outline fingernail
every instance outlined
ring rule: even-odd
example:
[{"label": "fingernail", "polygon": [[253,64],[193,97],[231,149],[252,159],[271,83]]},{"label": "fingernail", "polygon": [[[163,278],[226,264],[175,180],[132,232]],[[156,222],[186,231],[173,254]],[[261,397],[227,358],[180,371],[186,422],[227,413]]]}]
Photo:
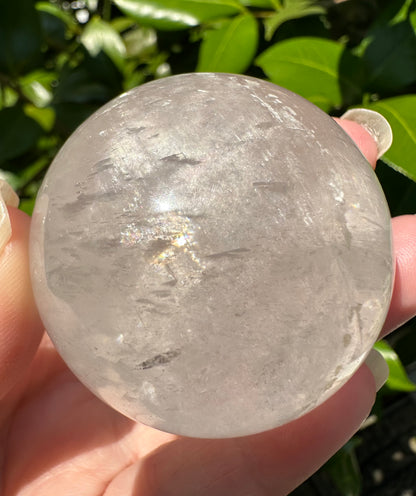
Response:
[{"label": "fingernail", "polygon": [[10,220],[7,208],[7,206],[18,207],[19,203],[19,198],[12,188],[7,182],[0,178],[0,255],[4,248],[10,239],[12,232]]},{"label": "fingernail", "polygon": [[386,382],[388,378],[389,374],[389,368],[387,363],[381,354],[376,349],[372,349],[365,361],[365,363],[370,370],[374,377],[376,385],[376,391],[379,391]]},{"label": "fingernail", "polygon": [[359,124],[366,129],[376,142],[378,153],[377,158],[380,158],[391,146],[393,139],[393,135],[391,127],[387,120],[380,113],[367,109],[358,108],[356,109],[351,109],[341,116],[341,119],[353,121]]}]

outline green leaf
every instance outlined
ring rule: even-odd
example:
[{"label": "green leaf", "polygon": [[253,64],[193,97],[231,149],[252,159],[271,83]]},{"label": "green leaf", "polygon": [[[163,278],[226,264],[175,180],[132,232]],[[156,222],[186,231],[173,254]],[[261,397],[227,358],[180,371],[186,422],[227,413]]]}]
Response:
[{"label": "green leaf", "polygon": [[20,201],[19,208],[21,210],[30,216],[31,216],[35,205],[36,198],[29,198],[27,199],[23,199]]},{"label": "green leaf", "polygon": [[42,60],[41,50],[42,38],[39,17],[32,0],[20,0],[16,1],[2,2],[1,6],[0,25],[0,71],[15,76],[23,73],[36,67]]},{"label": "green leaf", "polygon": [[155,29],[148,27],[138,27],[138,28],[130,30],[123,36],[126,48],[127,57],[139,58],[140,57],[145,57],[157,52],[157,35]]},{"label": "green leaf", "polygon": [[355,451],[355,447],[359,442],[354,439],[348,442],[327,462],[324,468],[329,474],[341,496],[360,496],[362,483],[360,468],[358,462]]},{"label": "green leaf", "polygon": [[59,19],[72,31],[79,31],[77,24],[74,19],[69,12],[63,10],[57,5],[53,3],[44,1],[36,2],[36,9],[40,12],[46,13]]},{"label": "green leaf", "polygon": [[378,27],[369,34],[370,43],[367,39],[367,47],[364,53],[363,58],[367,67],[368,75],[367,88],[372,91],[387,92],[397,91],[408,86],[416,81],[416,39],[415,30],[409,21],[407,20],[390,26]]},{"label": "green leaf", "polygon": [[6,161],[19,156],[26,152],[35,145],[37,141],[42,134],[42,130],[37,122],[25,115],[23,110],[20,106],[5,108],[0,111],[0,164]]},{"label": "green leaf", "polygon": [[389,377],[386,384],[389,389],[396,391],[408,392],[416,390],[416,385],[409,379],[399,357],[390,345],[385,341],[384,340],[377,342],[373,347],[380,352],[387,363],[389,367]]},{"label": "green leaf", "polygon": [[43,107],[48,105],[52,99],[52,84],[56,81],[57,77],[55,73],[42,70],[36,70],[21,78],[19,81],[21,89],[24,94],[32,103],[38,107]]},{"label": "green leaf", "polygon": [[361,61],[345,49],[343,45],[334,41],[311,37],[300,37],[283,41],[273,45],[265,51],[257,58],[256,62],[273,82],[289,89],[301,95],[327,112],[334,108],[339,108],[348,102],[361,101],[361,87],[360,80],[362,72]]},{"label": "green leaf", "polygon": [[256,20],[252,15],[244,14],[223,22],[219,29],[209,30],[204,33],[204,38],[200,48],[198,64],[196,70],[200,72],[218,72],[243,73],[249,66],[256,53],[258,40],[258,29]]},{"label": "green leaf", "polygon": [[416,95],[408,95],[385,99],[365,106],[382,114],[389,122],[393,131],[393,143],[391,147],[385,154],[383,158],[390,166],[402,173],[414,181],[416,180]]},{"label": "green leaf", "polygon": [[121,11],[126,15],[145,25],[149,25],[160,30],[179,30],[198,25],[204,22],[223,17],[231,16],[237,14],[242,11],[242,6],[235,0],[114,0],[114,2]]},{"label": "green leaf", "polygon": [[55,120],[55,113],[53,109],[49,107],[39,108],[30,104],[24,105],[24,111],[26,115],[36,121],[46,132],[50,132],[54,126]]},{"label": "green leaf", "polygon": [[83,104],[92,103],[103,104],[115,96],[122,91],[121,80],[120,74],[108,56],[101,51],[96,57],[86,56],[85,60],[79,65],[74,67],[69,63],[62,69],[60,79],[54,95],[53,104],[68,103],[78,103]]},{"label": "green leaf", "polygon": [[273,0],[240,0],[240,3],[245,6],[250,7],[260,8],[271,9],[274,7],[273,2]]},{"label": "green leaf", "polygon": [[265,40],[270,41],[278,27],[282,24],[287,21],[301,18],[306,16],[322,14],[326,11],[323,7],[315,5],[313,0],[293,0],[285,2],[284,6],[276,12],[273,16],[266,18],[264,22],[265,28]]},{"label": "green leaf", "polygon": [[92,57],[95,57],[101,51],[107,54],[117,67],[122,68],[126,54],[126,48],[120,34],[108,23],[96,16],[92,18],[86,27],[81,37],[81,41]]}]

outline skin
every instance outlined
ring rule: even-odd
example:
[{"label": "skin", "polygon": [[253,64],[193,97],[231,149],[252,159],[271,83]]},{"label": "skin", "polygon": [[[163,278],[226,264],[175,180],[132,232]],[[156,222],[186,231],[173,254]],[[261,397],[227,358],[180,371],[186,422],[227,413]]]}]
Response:
[{"label": "skin", "polygon": [[[287,494],[315,471],[355,433],[370,411],[375,398],[375,381],[368,368],[364,364],[346,385],[326,402],[305,416],[285,426],[257,435],[225,440],[200,440],[173,436],[133,422],[104,405],[79,383],[59,357],[45,334],[35,308],[29,280],[27,248],[30,219],[20,211],[10,208],[13,236],[0,258],[0,492],[5,496],[53,495],[114,496],[231,496],[277,496]],[[396,255],[396,277],[392,302],[383,334],[391,331],[416,314],[416,216],[404,216],[392,220]],[[357,124],[344,121],[340,124],[350,133],[373,166],[376,162],[377,150],[372,138]]]}]

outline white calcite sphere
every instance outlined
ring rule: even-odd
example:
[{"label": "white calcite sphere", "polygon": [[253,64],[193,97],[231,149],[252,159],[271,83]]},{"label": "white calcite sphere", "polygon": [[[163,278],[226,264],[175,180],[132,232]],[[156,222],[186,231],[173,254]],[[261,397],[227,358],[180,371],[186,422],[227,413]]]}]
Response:
[{"label": "white calcite sphere", "polygon": [[377,337],[387,313],[392,285],[392,260],[389,209],[372,169],[351,140],[331,118],[302,98],[270,83],[249,77],[225,74],[189,74],[153,81],[118,97],[91,116],[67,141],[49,169],[38,196],[31,232],[31,258],[33,285],[41,317],[60,354],[80,380],[104,401],[131,418],[165,431],[196,437],[232,437],[264,431],[297,418],[317,406],[341,387],[362,363]]}]

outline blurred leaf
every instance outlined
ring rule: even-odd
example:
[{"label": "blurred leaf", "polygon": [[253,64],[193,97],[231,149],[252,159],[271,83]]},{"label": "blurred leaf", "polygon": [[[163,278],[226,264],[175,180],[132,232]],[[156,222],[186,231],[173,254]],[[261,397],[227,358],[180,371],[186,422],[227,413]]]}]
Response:
[{"label": "blurred leaf", "polygon": [[414,29],[409,21],[404,21],[391,26],[385,26],[374,29],[369,35],[369,41],[365,41],[367,44],[363,57],[367,67],[368,77],[367,88],[372,91],[390,92],[401,89],[416,81],[416,37]]},{"label": "blurred leaf", "polygon": [[25,198],[20,201],[19,208],[21,210],[30,216],[31,216],[33,211],[36,199],[35,197],[27,199]]},{"label": "blurred leaf", "polygon": [[192,26],[196,26],[204,22],[214,19],[238,14],[243,9],[236,0],[114,0],[114,2],[121,11],[126,15],[145,25],[149,25],[161,30],[170,30],[185,29]]},{"label": "blurred leaf", "polygon": [[240,0],[240,3],[245,6],[250,7],[264,8],[269,9],[267,8],[273,9],[274,5],[273,4],[273,0]]},{"label": "blurred leaf", "polygon": [[389,122],[393,131],[393,143],[391,147],[385,154],[383,158],[389,165],[416,182],[416,95],[410,95],[406,96],[400,96],[382,100],[365,106],[372,110],[374,110],[382,114]]},{"label": "blurred leaf", "polygon": [[374,29],[388,24],[392,25],[405,20],[408,18],[411,12],[414,7],[414,0],[390,0],[376,18],[371,28]]},{"label": "blurred leaf", "polygon": [[124,36],[124,40],[126,48],[127,53],[127,57],[134,57],[136,58],[141,57],[148,56],[157,51],[157,36],[156,32],[153,28],[147,27],[138,27],[127,32]]},{"label": "blurred leaf", "polygon": [[323,14],[326,10],[322,7],[317,5],[314,0],[291,0],[285,2],[284,6],[280,9],[271,17],[266,18],[264,22],[265,28],[265,37],[267,41],[270,41],[278,27],[287,21],[311,15]]},{"label": "blurred leaf", "polygon": [[201,72],[219,72],[240,73],[244,72],[251,63],[257,49],[258,37],[258,31],[257,22],[253,16],[248,14],[244,14],[225,21],[221,25],[219,29],[209,30],[204,33],[204,38],[201,44],[198,63],[196,71]]},{"label": "blurred leaf", "polygon": [[43,70],[36,70],[19,79],[19,83],[22,91],[27,98],[36,106],[41,107],[48,105],[52,99],[52,84],[57,78],[57,74]]},{"label": "blurred leaf", "polygon": [[126,30],[136,25],[136,22],[132,19],[122,16],[124,17],[118,17],[112,20],[110,23],[113,29],[114,29],[119,33],[121,33]]},{"label": "blurred leaf", "polygon": [[389,377],[386,383],[387,387],[392,390],[397,391],[409,392],[416,390],[416,385],[409,379],[403,366],[397,354],[386,341],[383,340],[378,342],[373,347],[380,352],[388,364],[389,368]]},{"label": "blurred leaf", "polygon": [[24,105],[24,111],[26,115],[34,120],[42,127],[44,131],[49,132],[51,131],[54,125],[55,119],[55,113],[53,109],[49,107],[39,108],[31,104]]},{"label": "blurred leaf", "polygon": [[14,76],[23,73],[36,67],[42,61],[41,50],[42,38],[39,17],[32,0],[21,0],[17,1],[2,2],[0,20],[0,71]]},{"label": "blurred leaf", "polygon": [[325,466],[326,470],[329,474],[341,496],[360,496],[362,483],[361,478],[361,474],[357,458],[355,452],[355,448],[358,443],[355,439],[348,442],[329,460]]},{"label": "blurred leaf", "polygon": [[96,16],[92,18],[85,28],[81,37],[81,41],[93,58],[101,51],[107,54],[110,59],[121,69],[126,55],[126,48],[122,39],[118,32],[108,23]]},{"label": "blurred leaf", "polygon": [[74,31],[79,32],[79,28],[76,22],[69,12],[64,10],[54,3],[43,1],[36,3],[36,8],[39,12],[43,12],[55,17],[59,19],[69,28]]},{"label": "blurred leaf", "polygon": [[360,60],[345,50],[343,45],[333,41],[310,37],[300,37],[276,43],[265,51],[257,58],[256,62],[273,82],[291,90],[306,98],[327,112],[334,108],[339,108],[348,101],[360,101],[361,89],[359,79],[362,69]]},{"label": "blurred leaf", "polygon": [[0,111],[0,164],[10,159],[20,156],[34,146],[42,133],[42,129],[37,122],[25,115],[23,109],[19,106],[5,108]]},{"label": "blurred leaf", "polygon": [[54,95],[53,104],[64,103],[95,103],[102,104],[109,100],[122,91],[121,80],[121,76],[109,57],[102,52],[95,57],[87,56],[81,64],[75,67],[68,64],[62,69],[60,79]]},{"label": "blurred leaf", "polygon": [[0,110],[4,107],[9,107],[13,106],[18,102],[19,98],[19,96],[16,91],[11,88],[7,86],[3,88],[0,87],[3,91],[0,91]]},{"label": "blurred leaf", "polygon": [[240,0],[241,5],[245,5],[247,7],[257,7],[261,9],[272,9],[273,7],[273,0]]}]

